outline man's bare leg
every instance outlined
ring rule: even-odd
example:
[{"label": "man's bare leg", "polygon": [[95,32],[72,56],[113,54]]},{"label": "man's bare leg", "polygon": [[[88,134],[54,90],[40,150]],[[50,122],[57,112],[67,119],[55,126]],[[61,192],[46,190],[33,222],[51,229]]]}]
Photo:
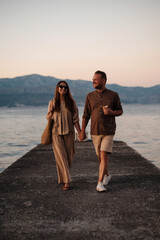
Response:
[{"label": "man's bare leg", "polygon": [[98,182],[102,182],[103,180],[103,178],[105,174],[108,175],[109,175],[108,170],[108,153],[103,151],[101,151],[100,153],[100,157],[99,155],[98,158],[100,163],[99,164],[99,177]]}]

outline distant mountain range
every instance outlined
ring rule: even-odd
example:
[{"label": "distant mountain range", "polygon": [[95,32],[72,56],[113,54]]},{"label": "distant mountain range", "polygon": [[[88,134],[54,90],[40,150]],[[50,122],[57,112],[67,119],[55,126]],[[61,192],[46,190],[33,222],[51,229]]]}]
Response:
[{"label": "distant mountain range", "polygon": [[[61,79],[53,78],[55,77],[43,76],[35,74],[30,75],[12,78],[0,78],[0,106],[6,106],[10,107],[21,106],[25,105],[30,106],[44,105],[48,104],[49,100],[53,98],[56,85]],[[160,85],[153,86],[148,88],[140,87],[125,87],[115,84],[107,84],[106,87],[114,91],[118,92],[122,103],[131,104],[135,103],[140,104],[160,104]],[[79,80],[72,80],[66,79],[70,87],[73,96],[78,105],[84,105],[86,96],[89,92],[94,91],[93,86],[91,81]]]}]

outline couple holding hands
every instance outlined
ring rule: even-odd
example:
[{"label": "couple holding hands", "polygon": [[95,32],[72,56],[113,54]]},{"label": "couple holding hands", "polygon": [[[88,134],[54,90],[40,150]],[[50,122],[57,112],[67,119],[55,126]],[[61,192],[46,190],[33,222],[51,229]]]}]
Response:
[{"label": "couple holding hands", "polygon": [[95,90],[87,95],[84,110],[82,124],[82,128],[80,128],[79,119],[78,109],[76,104],[71,94],[68,84],[64,81],[60,81],[56,86],[54,99],[49,102],[47,117],[53,119],[54,122],[52,130],[52,144],[53,150],[55,157],[57,169],[58,177],[58,183],[63,183],[62,191],[68,190],[70,186],[71,179],[69,170],[71,166],[75,150],[74,144],[75,142],[75,137],[74,126],[78,132],[79,140],[82,141],[86,138],[85,129],[87,125],[90,118],[91,118],[91,136],[99,162],[99,176],[97,185],[96,190],[101,192],[102,191],[106,191],[105,185],[107,185],[111,178],[108,169],[108,156],[112,151],[113,142],[113,138],[115,133],[116,127],[115,117],[122,115],[123,111],[118,93],[114,92],[110,90],[105,87],[107,79],[106,73],[98,70],[95,73],[92,80]]}]

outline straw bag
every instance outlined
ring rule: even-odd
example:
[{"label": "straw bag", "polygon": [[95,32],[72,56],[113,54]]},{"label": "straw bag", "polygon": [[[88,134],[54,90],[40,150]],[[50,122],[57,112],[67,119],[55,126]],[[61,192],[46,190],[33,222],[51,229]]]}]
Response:
[{"label": "straw bag", "polygon": [[41,139],[41,144],[46,145],[50,145],[52,142],[52,134],[53,120],[52,119],[48,119],[48,122],[42,134]]}]

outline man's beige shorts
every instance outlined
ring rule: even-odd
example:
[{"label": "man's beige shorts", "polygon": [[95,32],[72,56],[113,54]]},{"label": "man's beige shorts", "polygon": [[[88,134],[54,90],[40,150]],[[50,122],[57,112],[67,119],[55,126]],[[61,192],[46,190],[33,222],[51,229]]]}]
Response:
[{"label": "man's beige shorts", "polygon": [[110,153],[112,153],[113,141],[114,135],[93,135],[91,136],[95,149],[97,155],[100,155],[100,151],[104,151]]}]

